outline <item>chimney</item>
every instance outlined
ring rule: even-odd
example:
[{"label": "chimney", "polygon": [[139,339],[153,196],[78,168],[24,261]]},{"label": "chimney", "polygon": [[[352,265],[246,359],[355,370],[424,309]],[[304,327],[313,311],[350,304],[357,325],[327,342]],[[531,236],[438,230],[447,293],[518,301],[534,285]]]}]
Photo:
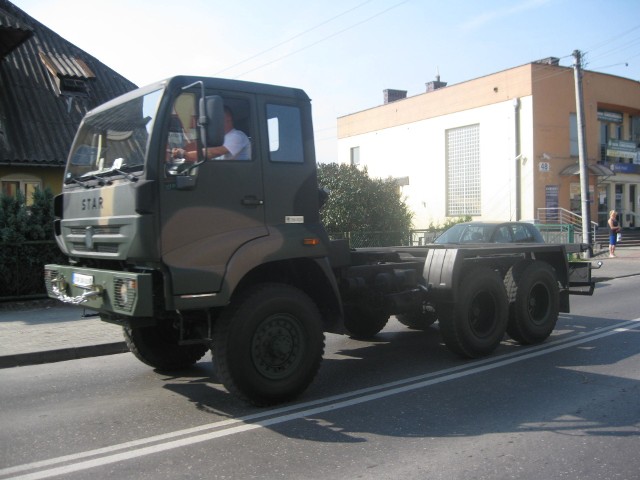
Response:
[{"label": "chimney", "polygon": [[426,92],[432,92],[436,90],[447,86],[447,82],[441,82],[439,72],[438,72],[436,76],[436,80],[435,81],[427,82],[426,85]]},{"label": "chimney", "polygon": [[407,90],[402,90],[386,89],[383,91],[384,97],[384,105],[399,100],[407,98]]},{"label": "chimney", "polygon": [[548,58],[541,59],[534,62],[532,63],[544,64],[548,65],[559,66],[559,61],[561,60],[557,57],[546,57]]}]

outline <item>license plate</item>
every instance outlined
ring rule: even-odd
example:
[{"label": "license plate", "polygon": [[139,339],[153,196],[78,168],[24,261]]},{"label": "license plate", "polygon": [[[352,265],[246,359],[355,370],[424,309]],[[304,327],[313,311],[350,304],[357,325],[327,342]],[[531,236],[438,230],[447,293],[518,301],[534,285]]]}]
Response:
[{"label": "license plate", "polygon": [[90,275],[87,275],[74,272],[72,275],[72,283],[76,286],[83,287],[87,287],[93,285],[93,283],[94,277]]}]

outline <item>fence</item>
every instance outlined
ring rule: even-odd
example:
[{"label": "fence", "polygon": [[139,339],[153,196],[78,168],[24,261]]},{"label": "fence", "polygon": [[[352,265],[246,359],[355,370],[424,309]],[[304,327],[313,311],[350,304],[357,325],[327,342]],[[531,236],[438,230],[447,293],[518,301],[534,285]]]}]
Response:
[{"label": "fence", "polygon": [[44,283],[44,265],[48,263],[66,263],[66,259],[60,251],[55,241],[27,241],[19,243],[0,243],[0,300],[6,300],[16,298],[40,297],[46,295],[46,289]]},{"label": "fence", "polygon": [[329,233],[330,239],[347,239],[351,248],[379,247],[386,246],[406,246],[412,244],[412,232],[335,232]]},{"label": "fence", "polygon": [[574,225],[568,224],[536,224],[536,226],[540,231],[546,243],[556,244],[558,243],[567,244],[572,243],[576,240]]},{"label": "fence", "polygon": [[441,230],[413,230],[405,232],[340,232],[329,233],[330,239],[347,239],[351,248],[381,247],[390,246],[419,246],[431,243],[441,232]]}]

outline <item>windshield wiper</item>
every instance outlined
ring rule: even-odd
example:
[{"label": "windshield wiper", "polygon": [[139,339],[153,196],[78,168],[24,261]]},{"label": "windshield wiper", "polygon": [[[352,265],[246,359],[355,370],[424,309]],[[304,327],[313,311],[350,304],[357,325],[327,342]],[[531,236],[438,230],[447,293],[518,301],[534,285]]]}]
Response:
[{"label": "windshield wiper", "polygon": [[68,177],[64,184],[75,183],[79,185],[80,185],[86,189],[88,189],[91,187],[84,182],[83,182],[72,177]]},{"label": "windshield wiper", "polygon": [[88,175],[83,177],[83,178],[88,177],[97,180],[97,182],[99,186],[109,185],[113,184],[111,180],[106,180],[102,177],[95,175]]},{"label": "windshield wiper", "polygon": [[124,177],[132,182],[136,182],[140,179],[138,177],[130,173],[121,170],[116,168],[112,168],[111,171],[123,175]]}]

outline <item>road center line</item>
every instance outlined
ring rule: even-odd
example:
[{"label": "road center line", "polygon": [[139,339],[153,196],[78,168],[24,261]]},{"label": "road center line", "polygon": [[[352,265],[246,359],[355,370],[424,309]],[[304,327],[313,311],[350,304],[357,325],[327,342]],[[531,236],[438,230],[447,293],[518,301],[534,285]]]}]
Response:
[{"label": "road center line", "polygon": [[[265,427],[344,408],[442,383],[491,370],[562,350],[633,329],[639,325],[640,317],[632,320],[602,328],[575,338],[561,339],[496,357],[491,357],[474,362],[427,374],[300,404],[273,409],[268,411],[181,430],[93,450],[12,467],[0,469],[0,477],[13,480],[33,480],[53,477],[161,452]],[[4,476],[37,469],[49,467],[54,465],[60,466],[13,477]],[[83,460],[95,456],[99,458]],[[60,465],[69,462],[77,462],[64,465]]]}]

